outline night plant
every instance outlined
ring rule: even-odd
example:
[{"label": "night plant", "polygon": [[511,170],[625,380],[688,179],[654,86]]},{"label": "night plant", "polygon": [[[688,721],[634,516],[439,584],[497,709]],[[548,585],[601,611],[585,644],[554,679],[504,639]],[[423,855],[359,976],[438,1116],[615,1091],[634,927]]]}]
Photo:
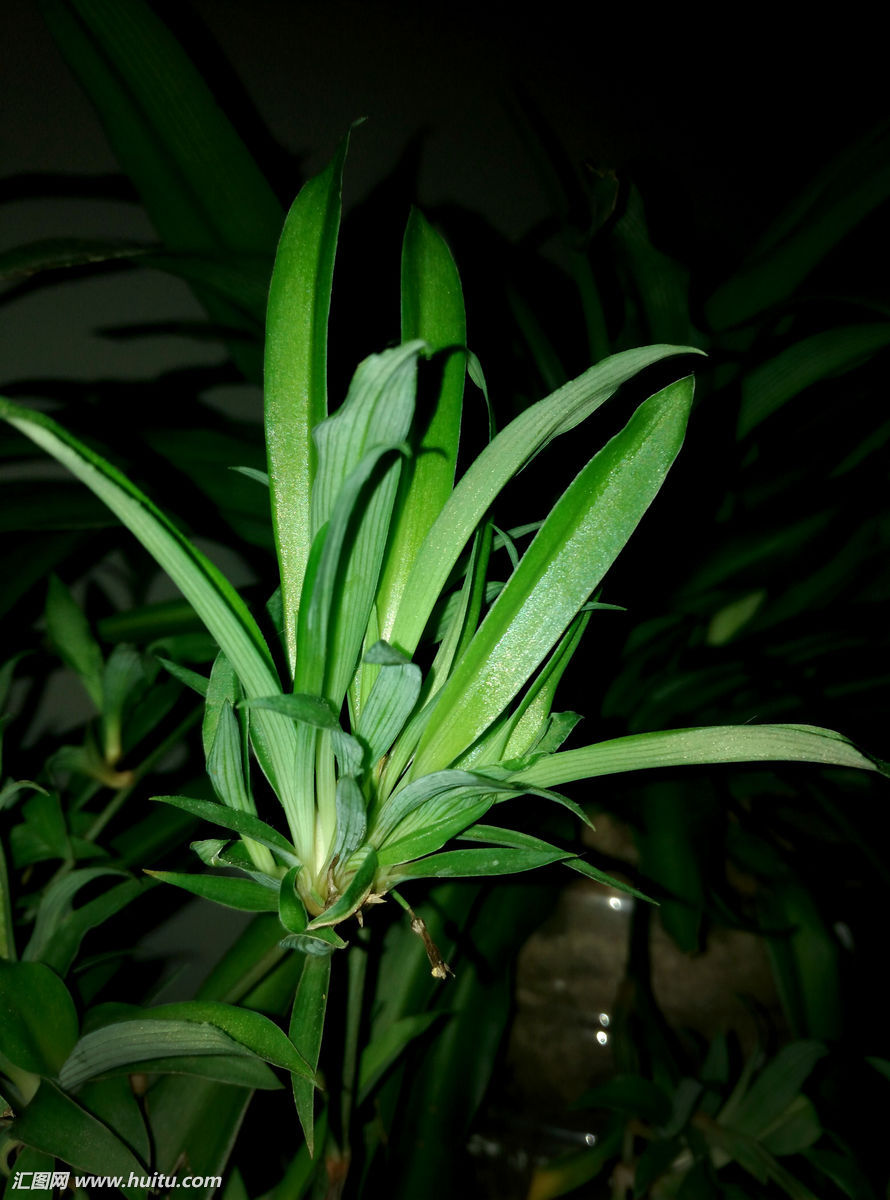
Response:
[{"label": "night plant", "polygon": [[[877,765],[838,733],[799,724],[702,728],[640,734],[561,751],[579,716],[552,712],[558,682],[600,602],[591,598],[658,492],[681,447],[694,392],[689,374],[651,395],[565,489],[520,557],[513,536],[495,530],[489,512],[503,487],[554,439],[572,431],[640,371],[698,350],[661,344],[614,354],[528,409],[493,437],[455,484],[465,374],[484,390],[482,368],[468,350],[460,283],[449,249],[419,212],[409,219],[403,248],[401,343],[360,363],[343,404],[329,417],[326,377],[327,327],[338,229],[344,148],[324,173],[306,183],[287,217],[271,279],[265,347],[265,427],[269,477],[254,474],[257,487],[268,487],[281,580],[267,608],[281,645],[270,645],[255,617],[223,575],[129,479],[45,415],[0,398],[0,415],[85,482],[134,534],[178,586],[220,648],[209,678],[170,661],[169,669],[205,697],[203,748],[218,803],[181,796],[157,797],[213,825],[217,836],[192,844],[205,871],[155,873],[160,879],[232,908],[279,914],[282,944],[305,957],[289,1029],[296,1059],[255,1039],[250,1050],[292,1070],[297,1111],[312,1147],[314,1087],[333,952],[345,947],[356,922],[388,895],[396,895],[427,947],[432,974],[444,979],[449,969],[409,906],[412,880],[512,874],[560,861],[590,878],[616,883],[579,855],[525,832],[486,822],[493,807],[529,792],[586,818],[580,806],[553,789],[572,781],[636,769],[697,763],[797,760],[875,770]],[[81,1038],[59,1075],[72,1086],[109,1066],[145,1058],[120,1026],[107,1026]],[[505,546],[515,567],[502,587],[488,579],[494,546]],[[254,759],[281,806],[283,822],[255,794]],[[417,406],[418,380],[435,394],[430,413]],[[238,1039],[236,1024],[217,1026]]]}]

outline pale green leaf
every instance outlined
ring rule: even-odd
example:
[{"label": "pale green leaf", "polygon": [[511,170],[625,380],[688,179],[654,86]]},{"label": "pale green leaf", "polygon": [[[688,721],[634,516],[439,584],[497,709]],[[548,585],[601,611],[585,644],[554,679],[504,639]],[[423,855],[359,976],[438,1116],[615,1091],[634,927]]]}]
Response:
[{"label": "pale green leaf", "polygon": [[512,777],[514,783],[551,787],[575,780],[633,770],[715,763],[738,763],[758,761],[796,761],[874,770],[881,769],[840,734],[816,727],[788,725],[763,725],[721,726],[664,731],[627,736],[545,757],[524,768]]},{"label": "pale green leaf", "polygon": [[337,826],[336,839],[333,846],[332,859],[342,863],[354,853],[364,842],[367,830],[367,823],[365,798],[356,780],[350,776],[343,776],[337,781],[336,794],[336,808]]},{"label": "pale green leaf", "polygon": [[431,613],[460,554],[502,487],[553,439],[573,429],[611,397],[619,386],[647,367],[673,355],[701,352],[691,347],[656,346],[614,354],[525,411],[491,441],[465,473],[447,501],[420,548],[404,590],[390,641],[410,656],[414,653]]},{"label": "pale green leaf", "polygon": [[310,531],[310,499],[317,461],[312,432],[327,416],[327,329],[335,255],[340,220],[342,175],[347,143],[345,139],[329,167],[304,185],[289,211],[278,248],[270,286],[266,330],[264,377],[264,415],[271,487],[271,504],[282,591],[285,643],[292,677],[297,668],[297,614],[312,535]]},{"label": "pale green leaf", "polygon": [[339,923],[359,909],[370,893],[377,869],[378,861],[376,851],[371,845],[366,845],[356,852],[345,866],[354,872],[347,885],[338,898],[322,913],[311,921],[307,927],[308,932]]},{"label": "pale green leaf", "polygon": [[382,666],[360,715],[356,733],[368,746],[368,761],[371,769],[390,748],[413,711],[421,690],[421,671],[416,665],[408,663],[395,666]]},{"label": "pale green leaf", "polygon": [[426,727],[411,769],[414,776],[441,770],[456,760],[497,718],[551,650],[617,557],[656,495],[681,446],[693,393],[691,376],[665,388],[641,405],[628,423],[585,467],[558,501],[441,691],[434,721]]},{"label": "pale green leaf", "polygon": [[459,440],[465,369],[466,320],[459,276],[448,246],[417,209],[411,210],[403,241],[401,271],[401,336],[403,343],[422,338],[432,352],[450,350],[441,365],[442,379],[431,415],[425,423],[413,460],[406,466],[401,477],[390,539],[377,593],[376,605],[380,638],[388,639],[408,576],[421,543],[449,496],[453,485]]},{"label": "pale green leaf", "polygon": [[258,697],[242,702],[244,707],[275,712],[292,720],[303,722],[319,729],[334,730],[340,728],[337,716],[330,703],[321,697],[302,693],[294,693],[263,697]]}]

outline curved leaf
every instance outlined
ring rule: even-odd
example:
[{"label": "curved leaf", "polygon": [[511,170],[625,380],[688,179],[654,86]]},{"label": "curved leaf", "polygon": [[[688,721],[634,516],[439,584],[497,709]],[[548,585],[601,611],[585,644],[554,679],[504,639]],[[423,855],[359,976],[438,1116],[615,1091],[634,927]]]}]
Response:
[{"label": "curved leaf", "polygon": [[697,764],[740,763],[759,761],[797,761],[886,772],[884,768],[866,756],[840,734],[816,727],[786,724],[757,726],[721,726],[663,731],[628,736],[544,757],[510,777],[512,782],[543,787],[557,786],[572,781],[626,771]]}]

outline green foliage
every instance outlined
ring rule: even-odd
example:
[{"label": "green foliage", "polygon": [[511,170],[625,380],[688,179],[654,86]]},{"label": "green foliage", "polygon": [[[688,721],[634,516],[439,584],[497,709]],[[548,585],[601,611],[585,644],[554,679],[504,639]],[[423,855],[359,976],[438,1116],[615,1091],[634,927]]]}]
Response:
[{"label": "green foliage", "polygon": [[[461,444],[466,376],[489,399],[481,365],[470,351],[458,266],[437,226],[412,209],[402,242],[400,344],[363,359],[339,407],[328,398],[328,330],[347,141],[283,214],[268,182],[195,68],[146,4],[48,0],[43,9],[159,232],[159,245],[36,243],[4,254],[0,274],[36,280],[121,259],[186,279],[245,377],[258,379],[264,309],[264,433],[225,419],[191,437],[173,418],[147,436],[156,452],[195,479],[170,503],[190,524],[175,523],[133,480],[152,476],[124,450],[108,403],[99,406],[110,457],[42,411],[0,396],[12,457],[26,461],[34,443],[93,492],[30,480],[4,507],[3,527],[54,535],[12,557],[0,608],[15,608],[62,558],[32,614],[46,621],[42,643],[78,678],[92,705],[76,744],[52,747],[31,779],[0,779],[0,1073],[2,1146],[26,1170],[56,1158],[86,1172],[225,1171],[254,1091],[276,1093],[289,1075],[299,1122],[277,1152],[272,1198],[319,1194],[324,1182],[372,1190],[381,1171],[404,1196],[454,1194],[455,1156],[492,1075],[510,1009],[509,964],[545,905],[545,887],[502,878],[558,864],[642,899],[658,897],[665,927],[685,952],[698,950],[710,919],[753,924],[764,936],[794,1042],[733,1070],[725,1042],[683,1069],[666,1053],[650,1073],[622,1074],[584,1098],[606,1121],[595,1149],[535,1170],[529,1198],[561,1195],[613,1170],[635,1195],[739,1197],[750,1186],[803,1198],[827,1183],[857,1198],[872,1190],[804,1087],[843,1025],[838,945],[781,819],[756,821],[758,778],[718,801],[703,772],[677,785],[672,768],[737,763],[818,763],[842,779],[887,768],[839,733],[802,724],[822,665],[868,646],[867,634],[819,638],[807,614],[868,574],[886,514],[852,537],[844,485],[886,442],[888,431],[846,432],[814,516],[794,503],[802,469],[775,483],[761,465],[788,458],[780,431],[836,376],[853,383],[887,343],[886,310],[865,303],[834,326],[807,317],[795,291],[837,241],[888,193],[878,133],[845,159],[846,187],[826,172],[807,200],[787,212],[739,271],[700,305],[687,269],[653,243],[643,194],[606,172],[587,183],[580,227],[561,198],[568,272],[594,365],[576,375],[561,362],[564,334],[515,282],[507,299],[546,391],[480,446]],[[126,950],[184,893],[253,916],[190,1000],[168,1003],[138,976]],[[591,864],[552,815],[591,818],[556,786],[652,770],[651,786],[618,784],[609,802],[638,824],[639,888]],[[564,749],[580,714],[554,711],[558,685],[620,607],[598,599],[617,557],[627,595],[648,597],[623,650],[584,674],[584,709],[605,693],[600,741]],[[132,607],[98,618],[89,539],[110,529],[105,505],[182,592],[182,601],[146,604],[150,567],[132,565]],[[263,578],[264,595],[237,590],[194,539],[207,533],[244,551]],[[546,462],[559,463],[529,522],[513,529],[509,505]],[[741,913],[719,875],[725,851],[757,879],[757,898]],[[748,682],[747,652],[754,645],[794,681],[786,696]],[[592,455],[585,423],[615,395],[623,426]],[[204,761],[170,769],[165,756],[200,722]],[[838,685],[871,698],[887,680],[871,669]],[[665,480],[681,472],[695,501],[683,511]],[[730,415],[716,451],[706,435],[720,405]],[[561,478],[572,443],[586,448],[574,479]],[[0,704],[19,670],[18,656],[0,669]],[[253,1194],[234,1168],[224,1194],[232,1200]],[[600,284],[610,273],[620,283],[617,319]],[[400,926],[378,907],[389,894],[408,912]],[[158,806],[130,803],[148,773]],[[887,594],[883,573],[867,593],[876,608]],[[697,516],[716,497],[713,529]],[[508,826],[517,809],[537,832]],[[21,672],[40,687],[41,662]]]}]

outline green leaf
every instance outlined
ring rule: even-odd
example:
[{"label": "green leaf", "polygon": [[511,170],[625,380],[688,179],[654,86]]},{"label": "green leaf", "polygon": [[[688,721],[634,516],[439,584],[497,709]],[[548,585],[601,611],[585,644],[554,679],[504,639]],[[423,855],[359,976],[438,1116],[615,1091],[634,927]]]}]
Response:
[{"label": "green leaf", "polygon": [[[372,608],[401,468],[401,456],[392,453],[404,448],[414,410],[417,360],[425,344],[415,341],[363,360],[356,372],[341,410],[318,427],[315,436],[319,459],[311,510],[313,537],[327,525],[328,530],[308,604],[309,652],[300,656],[295,681],[300,691],[321,692],[339,709],[356,666]],[[396,461],[383,463],[384,456]]]},{"label": "green leaf", "polygon": [[50,575],[45,613],[50,639],[63,660],[79,677],[98,711],[102,712],[103,700],[103,660],[101,651],[93,636],[83,611],[63,583],[54,575]]},{"label": "green leaf", "polygon": [[890,343],[890,324],[883,322],[834,328],[801,340],[753,370],[743,381],[737,431],[738,438],[746,437],[754,428],[788,401],[813,384],[828,377],[835,377],[853,368]]},{"label": "green leaf", "polygon": [[[251,1094],[242,1087],[233,1087],[194,1077],[164,1076],[152,1087],[152,1123],[154,1166],[167,1175],[179,1174],[185,1161],[193,1177],[223,1175],[234,1148]],[[216,1189],[210,1184],[203,1189],[193,1188],[192,1195],[208,1200]]]},{"label": "green leaf", "polygon": [[276,830],[252,814],[241,813],[214,802],[180,796],[153,796],[152,800],[172,805],[198,817],[225,828],[230,829],[269,848],[288,865],[300,865],[293,846]]},{"label": "green leaf", "polygon": [[202,723],[202,741],[205,758],[208,762],[212,751],[222,710],[225,704],[234,707],[241,697],[238,679],[229,661],[221,651],[215,655],[207,688]]},{"label": "green leaf", "polygon": [[[249,769],[246,752],[246,737],[229,701],[224,699],[217,714],[216,726],[210,751],[207,757],[207,771],[215,791],[224,804],[242,813],[255,815],[256,809],[249,787]],[[251,860],[258,869],[269,875],[274,869],[274,861],[267,847],[251,839],[245,839],[244,844]]]},{"label": "green leaf", "polygon": [[619,386],[650,365],[674,355],[701,352],[689,347],[655,346],[611,356],[522,413],[485,448],[458,483],[421,546],[404,589],[397,617],[389,641],[410,656],[414,653],[434,606],[461,552],[503,486],[554,438],[573,429],[614,394]]},{"label": "green leaf", "polygon": [[487,814],[497,799],[496,795],[490,793],[480,799],[477,793],[470,793],[465,798],[452,793],[441,797],[432,803],[419,822],[412,823],[410,830],[401,831],[397,829],[389,842],[379,850],[378,857],[381,868],[415,860],[438,850],[454,837],[462,833]]},{"label": "green leaf", "polygon": [[671,1102],[660,1087],[649,1080],[637,1075],[620,1075],[583,1093],[573,1105],[575,1109],[603,1108],[619,1112],[629,1117],[636,1117],[654,1126],[666,1125],[671,1115]]},{"label": "green leaf", "polygon": [[[15,938],[15,922],[9,883],[5,852],[1,841],[0,844],[0,960],[15,960],[17,956]],[[3,806],[4,789],[0,789],[0,812]]]},{"label": "green leaf", "polygon": [[299,894],[296,890],[296,882],[300,872],[300,867],[296,866],[291,868],[283,878],[279,889],[278,900],[279,917],[281,924],[285,929],[298,934],[304,933],[308,923],[308,919],[305,907]]},{"label": "green leaf", "polygon": [[[110,143],[120,163],[135,184],[164,243],[173,250],[258,255],[271,260],[283,213],[272,189],[207,86],[199,70],[147,4],[132,2],[123,6],[112,0],[44,0],[42,9],[66,59],[97,110]],[[241,328],[262,317],[261,306],[248,324],[237,307],[219,299],[218,292],[198,285],[195,290],[215,323]],[[258,356],[249,342],[233,338],[229,350],[250,378],[259,375]]]},{"label": "green leaf", "polygon": [[574,857],[564,861],[567,867],[586,877],[635,897],[647,903],[655,903],[652,898],[625,882],[616,878],[597,868],[582,858]]},{"label": "green leaf", "polygon": [[[561,735],[564,741],[578,720],[577,714],[562,714],[554,727],[551,711],[558,685],[589,623],[590,612],[576,616],[529,688],[504,731],[505,737],[502,754],[497,757],[511,758],[524,755],[534,749],[539,752],[551,752],[550,743]],[[546,745],[540,740],[545,737],[549,738]]]},{"label": "green leaf", "polygon": [[320,696],[297,693],[255,698],[242,702],[243,706],[275,712],[292,720],[303,722],[315,728],[330,730],[340,729],[338,718],[331,704]]},{"label": "green leaf", "polygon": [[648,232],[644,204],[639,190],[632,184],[626,190],[624,211],[613,227],[622,265],[626,263],[630,286],[641,312],[645,340],[684,342],[691,340],[693,333],[689,312],[689,270],[653,245]]},{"label": "green leaf", "polygon": [[849,1152],[841,1153],[830,1150],[812,1149],[805,1152],[804,1157],[824,1174],[851,1200],[877,1200],[876,1194],[860,1166],[855,1161]]},{"label": "green leaf", "polygon": [[868,1056],[866,1060],[876,1071],[890,1081],[890,1060],[888,1060],[873,1056]]},{"label": "green leaf", "polygon": [[378,862],[376,851],[372,846],[367,845],[358,850],[346,864],[346,868],[354,872],[345,889],[335,901],[318,916],[311,921],[307,927],[308,932],[336,924],[350,916],[361,907],[371,890],[377,870]]},{"label": "green leaf", "polygon": [[[28,961],[39,960],[54,968],[61,975],[66,974],[83,938],[89,930],[101,924],[140,895],[143,889],[138,881],[127,877],[125,872],[113,868],[96,867],[77,870],[57,877],[46,889],[39,905],[33,931],[22,957]],[[71,902],[79,890],[100,877],[118,877],[125,881],[74,909]]]},{"label": "green leaf", "polygon": [[337,780],[336,795],[337,833],[332,853],[332,859],[342,863],[352,855],[365,841],[367,829],[367,821],[364,795],[355,779],[349,776],[342,776]]},{"label": "green leaf", "polygon": [[159,654],[154,655],[164,668],[175,678],[205,699],[208,693],[209,681],[206,676],[171,660]]},{"label": "green leaf", "polygon": [[[150,1061],[158,1062],[160,1071],[168,1070],[165,1060],[173,1060],[168,1069],[188,1072],[188,1058],[199,1056],[211,1056],[220,1061],[237,1057],[256,1059],[260,1057],[214,1024],[178,1019],[154,1019],[137,1017],[107,1025],[87,1034],[78,1041],[59,1074],[59,1083],[68,1091],[76,1090],[89,1080],[115,1072],[126,1066],[131,1073],[140,1064]],[[253,1070],[253,1077],[265,1081],[259,1086],[276,1087],[277,1081],[267,1068],[260,1072]]]},{"label": "green leaf", "polygon": [[816,727],[786,724],[755,726],[721,726],[664,731],[633,735],[547,756],[520,771],[512,777],[514,782],[550,788],[571,781],[632,770],[712,763],[767,761],[796,761],[874,770],[880,768],[840,734]]},{"label": "green leaf", "polygon": [[827,1054],[827,1048],[822,1043],[814,1041],[798,1041],[784,1047],[760,1073],[748,1091],[728,1115],[724,1109],[719,1118],[723,1124],[731,1124],[733,1129],[755,1138],[763,1139],[780,1121],[784,1121],[788,1108],[797,1097],[817,1062]]},{"label": "green leaf", "polygon": [[13,829],[11,839],[16,863],[22,866],[49,859],[71,860],[72,854],[68,831],[59,796],[39,789],[37,793],[29,798],[22,806],[23,823]]},{"label": "green leaf", "polygon": [[0,1051],[4,1057],[23,1070],[44,1076],[56,1076],[77,1039],[78,1021],[75,1006],[65,985],[55,973],[42,963],[34,962],[12,963],[0,958]]},{"label": "green leaf", "polygon": [[[450,673],[453,663],[458,660],[475,634],[483,607],[496,598],[502,587],[495,583],[493,594],[489,592],[490,585],[486,578],[493,540],[493,524],[487,519],[476,532],[463,585],[457,596],[451,597],[446,605],[446,615],[452,599],[454,604],[435,658],[425,683],[424,696],[428,699],[438,692]],[[410,747],[412,754],[415,746]]]},{"label": "green leaf", "polygon": [[278,248],[270,286],[266,326],[264,377],[264,415],[271,490],[272,514],[281,583],[285,642],[291,675],[295,674],[297,657],[297,615],[312,535],[310,529],[310,500],[317,460],[312,434],[328,413],[326,372],[327,332],[334,262],[340,220],[342,176],[348,137],[327,169],[304,185],[289,211]]},{"label": "green leaf", "polygon": [[386,754],[409,718],[420,694],[422,680],[419,667],[409,662],[396,665],[382,666],[360,715],[356,735],[368,745],[368,761],[371,768]]},{"label": "green leaf", "polygon": [[[15,1119],[12,1126],[13,1136],[27,1145],[59,1158],[76,1171],[107,1175],[116,1174],[128,1179],[133,1174],[140,1176],[149,1174],[146,1164],[140,1161],[109,1127],[91,1115],[74,1100],[45,1079],[32,1101]],[[135,1200],[145,1195],[144,1189],[124,1187],[120,1188],[124,1195]]]},{"label": "green leaf", "polygon": [[[161,565],[204,622],[234,668],[248,697],[272,694],[280,690],[269,650],[242,600],[216,567],[197,550],[159,510],[116,469],[64,431],[44,414],[21,409],[0,396],[0,415],[59,461],[92,489],[114,512]],[[296,840],[307,853],[312,843],[311,815],[303,799],[295,792],[292,779],[296,740],[292,726],[260,712],[251,732],[261,765],[283,805]]]},{"label": "green leaf", "polygon": [[773,1156],[755,1139],[724,1127],[715,1122],[701,1123],[700,1128],[709,1144],[721,1150],[761,1183],[774,1182],[793,1200],[815,1200],[813,1194],[805,1184],[779,1164]]},{"label": "green leaf", "polygon": [[810,1147],[821,1137],[823,1130],[814,1106],[808,1098],[799,1094],[781,1115],[760,1137],[761,1144],[772,1154],[777,1157],[800,1153]]},{"label": "green leaf", "polygon": [[244,774],[241,735],[238,721],[231,704],[226,699],[219,710],[213,741],[207,759],[208,775],[216,793],[222,803],[238,812],[255,814],[255,805],[248,792]]},{"label": "green leaf", "polygon": [[[295,997],[290,1022],[290,1038],[295,1047],[313,1071],[317,1069],[321,1045],[330,980],[330,958],[308,954],[306,958]],[[310,1156],[314,1157],[315,1150],[314,1125],[314,1088],[310,1080],[293,1075],[292,1082],[297,1111]]]},{"label": "green leaf", "polygon": [[324,957],[330,956],[336,950],[345,948],[348,944],[331,929],[327,928],[320,928],[312,933],[294,933],[282,938],[278,944],[283,948],[295,950],[300,953],[308,955]]},{"label": "green leaf", "polygon": [[257,1012],[214,1001],[196,1000],[179,1002],[142,1010],[139,1018],[149,1021],[176,1021],[206,1023],[222,1031],[239,1044],[268,1062],[309,1078],[314,1078],[314,1073],[296,1051],[286,1034],[270,1019]]},{"label": "green leaf", "polygon": [[392,868],[390,876],[391,883],[413,878],[456,878],[512,874],[534,869],[572,857],[571,852],[555,850],[546,851],[524,848],[459,850],[438,854]]},{"label": "green leaf", "polygon": [[422,434],[414,459],[406,467],[401,478],[392,529],[376,598],[380,637],[388,640],[405,586],[419,547],[452,491],[458,449],[465,371],[466,320],[459,276],[448,246],[417,209],[411,210],[403,241],[401,271],[401,341],[423,340],[433,352],[450,350],[442,365],[442,378],[431,416]]},{"label": "green leaf", "polygon": [[789,297],[825,255],[890,193],[886,126],[882,124],[870,131],[861,140],[824,165],[816,179],[812,180],[766,233],[754,253],[734,276],[724,282],[708,300],[704,312],[713,329],[723,330],[751,319]]},{"label": "green leaf", "polygon": [[278,898],[276,892],[253,880],[219,875],[146,870],[146,874],[159,881],[179,887],[192,894],[232,909],[253,912],[276,912],[278,908]]},{"label": "green leaf", "polygon": [[555,645],[624,546],[657,493],[682,444],[693,392],[691,376],[662,390],[639,407],[624,430],[614,437],[585,467],[556,504],[440,693],[435,722],[427,726],[411,769],[415,776],[442,769],[454,762],[499,715]]},{"label": "green leaf", "polygon": [[382,639],[373,643],[363,656],[363,663],[380,666],[399,666],[407,664],[411,661],[405,655]]},{"label": "green leaf", "polygon": [[426,826],[430,821],[432,813],[431,803],[441,799],[457,804],[469,799],[476,800],[484,795],[501,791],[516,793],[516,787],[488,775],[460,770],[446,770],[427,775],[417,779],[389,797],[371,824],[370,840],[380,849],[393,840],[403,822],[411,815],[420,812],[420,824]]},{"label": "green leaf", "polygon": [[[587,877],[623,891],[647,902],[652,902],[648,896],[624,882],[617,880],[570,852],[565,852],[541,839],[517,831],[495,826],[490,826],[477,823],[459,833],[457,841],[483,842],[498,846],[535,851],[560,855],[565,866]],[[381,856],[381,861],[388,857],[385,851]],[[407,855],[403,861],[409,860]]]},{"label": "green leaf", "polygon": [[359,1067],[357,1103],[361,1104],[366,1100],[382,1077],[395,1063],[408,1045],[423,1034],[445,1015],[439,1011],[430,1011],[400,1018],[388,1025],[362,1049]]},{"label": "green leaf", "polygon": [[102,749],[107,762],[116,764],[123,751],[123,721],[126,708],[138,698],[139,692],[148,682],[142,657],[134,647],[124,644],[118,644],[113,648],[105,665],[102,680]]}]

